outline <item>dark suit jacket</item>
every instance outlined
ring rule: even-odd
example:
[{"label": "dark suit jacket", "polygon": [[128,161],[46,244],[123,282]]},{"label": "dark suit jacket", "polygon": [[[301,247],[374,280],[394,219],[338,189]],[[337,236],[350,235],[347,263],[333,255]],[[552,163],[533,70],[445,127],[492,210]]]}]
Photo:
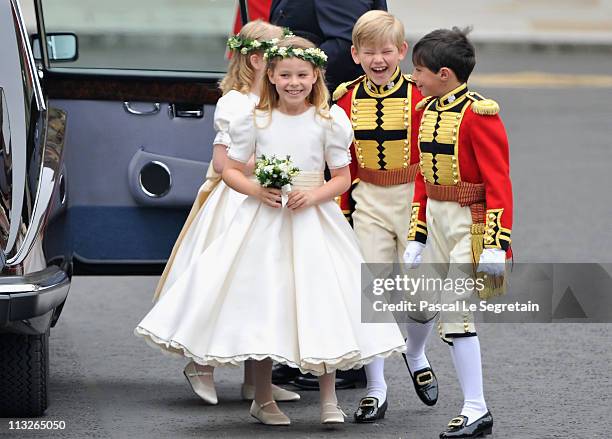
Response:
[{"label": "dark suit jacket", "polygon": [[290,28],[296,35],[304,37],[310,40],[327,53],[328,57],[328,63],[326,73],[326,79],[331,93],[342,82],[349,81],[364,73],[353,61],[350,54],[353,27],[358,18],[366,12],[373,9],[387,10],[386,0],[272,0],[270,12],[270,23]]}]

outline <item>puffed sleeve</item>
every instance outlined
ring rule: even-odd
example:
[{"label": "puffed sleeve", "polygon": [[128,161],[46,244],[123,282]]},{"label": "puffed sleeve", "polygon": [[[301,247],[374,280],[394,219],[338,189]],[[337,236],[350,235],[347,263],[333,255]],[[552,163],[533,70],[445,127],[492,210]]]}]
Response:
[{"label": "puffed sleeve", "polygon": [[353,133],[351,124],[344,111],[338,105],[333,105],[330,109],[331,120],[327,125],[325,144],[325,159],[330,169],[337,169],[349,165],[351,161],[350,151],[349,149],[353,139]]},{"label": "puffed sleeve", "polygon": [[254,110],[247,112],[243,112],[233,118],[230,126],[229,133],[231,140],[227,154],[229,158],[246,164],[255,151],[256,137],[255,117]]},{"label": "puffed sleeve", "polygon": [[254,103],[250,100],[248,96],[235,90],[231,90],[219,99],[216,106],[214,116],[214,127],[216,134],[213,144],[219,144],[227,147],[231,146],[230,125],[231,121],[238,115],[244,112],[249,112],[254,108]]}]

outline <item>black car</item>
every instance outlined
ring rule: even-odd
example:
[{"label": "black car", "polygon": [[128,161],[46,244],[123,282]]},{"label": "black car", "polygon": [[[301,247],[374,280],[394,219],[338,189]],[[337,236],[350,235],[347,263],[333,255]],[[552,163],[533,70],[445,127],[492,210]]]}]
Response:
[{"label": "black car", "polygon": [[201,183],[212,155],[214,105],[220,95],[217,85],[226,68],[226,40],[236,19],[237,7],[234,1],[196,0],[160,1],[143,0],[94,2],[77,0],[35,0],[37,30],[27,30],[18,0],[0,2],[0,190],[0,416],[41,416],[47,405],[48,353],[49,331],[57,321],[66,300],[72,274],[151,274],[160,273]]}]

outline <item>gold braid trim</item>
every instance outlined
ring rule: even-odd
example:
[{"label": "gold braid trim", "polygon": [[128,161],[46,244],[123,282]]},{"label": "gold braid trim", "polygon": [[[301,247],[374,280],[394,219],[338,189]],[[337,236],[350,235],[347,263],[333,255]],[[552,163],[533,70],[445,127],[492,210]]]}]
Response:
[{"label": "gold braid trim", "polygon": [[419,111],[424,109],[429,103],[433,98],[434,97],[426,97],[419,101],[415,107],[416,110]]},{"label": "gold braid trim", "polygon": [[483,279],[484,288],[478,291],[480,299],[487,300],[493,297],[503,295],[506,290],[506,277],[505,275],[493,277],[476,271],[484,246],[484,241],[485,223],[475,223],[471,226],[472,260],[473,266],[475,273],[475,279]]},{"label": "gold braid trim", "polygon": [[354,80],[341,83],[334,91],[332,96],[332,100],[335,102],[337,101],[348,92],[349,89],[355,84],[362,81],[365,77],[365,75],[361,75],[361,76]]},{"label": "gold braid trim", "polygon": [[468,98],[473,101],[472,106],[472,110],[475,114],[484,115],[489,115],[489,116],[498,114],[500,110],[499,104],[495,101],[491,99],[485,98],[478,93],[474,92],[470,92],[466,94]]},{"label": "gold braid trim", "polygon": [[483,100],[474,102],[472,105],[472,109],[474,113],[481,115],[487,115],[489,116],[498,114],[500,110],[498,103],[493,100],[489,99],[485,99]]}]

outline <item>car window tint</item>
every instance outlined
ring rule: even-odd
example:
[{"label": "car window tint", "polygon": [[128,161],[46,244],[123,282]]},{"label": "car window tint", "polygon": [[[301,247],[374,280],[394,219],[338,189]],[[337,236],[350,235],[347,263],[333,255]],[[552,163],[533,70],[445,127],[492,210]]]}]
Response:
[{"label": "car window tint", "polygon": [[74,32],[78,38],[78,59],[74,61],[50,61],[50,67],[89,69],[116,69],[206,72],[224,72],[227,66],[226,51],[226,41],[232,30],[237,8],[237,2],[229,0],[42,0],[42,8],[46,32]]}]

